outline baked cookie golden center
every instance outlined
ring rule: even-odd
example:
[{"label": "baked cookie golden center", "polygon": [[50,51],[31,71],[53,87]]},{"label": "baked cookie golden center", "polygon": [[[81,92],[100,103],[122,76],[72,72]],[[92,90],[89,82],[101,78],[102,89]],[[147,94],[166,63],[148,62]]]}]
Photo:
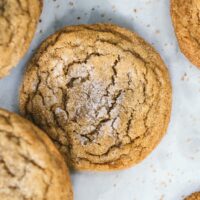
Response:
[{"label": "baked cookie golden center", "polygon": [[200,200],[200,192],[195,192],[197,193],[194,193],[191,195],[185,198],[185,200]]},{"label": "baked cookie golden center", "polygon": [[44,133],[29,122],[15,114],[0,109],[0,199],[3,200],[65,200],[72,200],[73,198],[72,190],[68,172],[64,160],[56,148],[50,140]]},{"label": "baked cookie golden center", "polygon": [[137,163],[146,157],[156,146],[166,131],[169,121],[171,106],[171,87],[167,69],[159,56],[152,47],[134,33],[115,25],[101,24],[95,25],[85,25],[66,27],[47,39],[41,46],[29,65],[25,74],[20,96],[20,105],[22,113],[47,132],[60,150],[70,165],[76,169],[85,170],[108,170],[125,168]]},{"label": "baked cookie golden center", "polygon": [[200,1],[198,0],[171,0],[171,14],[174,27],[178,41],[181,50],[192,63],[197,66],[200,67],[200,18]]},{"label": "baked cookie golden center", "polygon": [[0,0],[0,78],[8,74],[11,68],[18,64],[20,60],[26,52],[30,44],[36,29],[37,22],[38,22],[42,7],[42,0]]}]

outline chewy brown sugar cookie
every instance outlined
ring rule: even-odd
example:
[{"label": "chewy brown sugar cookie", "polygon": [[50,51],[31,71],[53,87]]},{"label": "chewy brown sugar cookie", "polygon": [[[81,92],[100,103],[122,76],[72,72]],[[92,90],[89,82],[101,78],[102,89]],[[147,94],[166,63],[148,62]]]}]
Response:
[{"label": "chewy brown sugar cookie", "polygon": [[191,195],[185,198],[185,200],[200,200],[200,192],[195,192],[197,193],[194,193]]},{"label": "chewy brown sugar cookie", "polygon": [[56,148],[47,136],[40,130],[26,120],[15,114],[0,109],[0,200],[45,200],[72,200],[73,198],[71,185],[68,172],[62,157]]},{"label": "chewy brown sugar cookie", "polygon": [[38,22],[42,7],[42,0],[0,0],[0,78],[8,74],[11,68],[18,64],[20,60],[26,52],[30,44],[36,29],[37,22]]},{"label": "chewy brown sugar cookie", "polygon": [[171,14],[174,27],[178,41],[181,50],[192,63],[197,66],[200,67],[200,18],[200,1],[198,0],[171,0]]},{"label": "chewy brown sugar cookie", "polygon": [[87,25],[66,27],[47,39],[40,47],[30,63],[25,74],[20,96],[20,102],[21,112],[48,133],[64,156],[67,162],[76,169],[101,170],[108,170],[125,168],[135,164],[144,159],[155,147],[161,139],[166,131],[169,121],[171,106],[171,87],[167,69],[160,57],[152,47],[134,33],[115,25],[101,24],[85,26]]}]

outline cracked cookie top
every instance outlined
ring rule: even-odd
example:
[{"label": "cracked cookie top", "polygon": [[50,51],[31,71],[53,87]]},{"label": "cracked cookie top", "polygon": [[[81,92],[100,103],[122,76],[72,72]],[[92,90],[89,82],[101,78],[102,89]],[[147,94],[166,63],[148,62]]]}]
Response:
[{"label": "cracked cookie top", "polygon": [[185,198],[185,200],[200,200],[200,192],[195,192],[197,193],[194,193],[191,195]]},{"label": "cracked cookie top", "polygon": [[65,200],[72,200],[73,198],[71,185],[68,172],[64,160],[56,148],[45,134],[28,121],[13,113],[0,109],[0,199],[3,200]]},{"label": "cracked cookie top", "polygon": [[23,57],[27,50],[33,37],[39,17],[41,12],[42,6],[42,0],[0,0],[0,58],[0,78],[8,74],[11,68],[13,68],[20,60]]},{"label": "cracked cookie top", "polygon": [[172,20],[176,34],[180,48],[181,50],[190,61],[195,65],[199,67],[200,67],[200,1],[198,0],[171,0],[171,12]]},{"label": "cracked cookie top", "polygon": [[84,25],[67,27],[48,38],[41,46],[29,65],[25,74],[20,94],[20,102],[21,112],[48,133],[48,134],[60,150],[69,164],[76,169],[85,170],[109,170],[125,168],[137,163],[146,157],[154,148],[158,143],[166,131],[169,120],[171,105],[171,87],[167,69],[159,56],[152,47],[134,33],[115,25],[103,24],[98,24],[94,25]]}]

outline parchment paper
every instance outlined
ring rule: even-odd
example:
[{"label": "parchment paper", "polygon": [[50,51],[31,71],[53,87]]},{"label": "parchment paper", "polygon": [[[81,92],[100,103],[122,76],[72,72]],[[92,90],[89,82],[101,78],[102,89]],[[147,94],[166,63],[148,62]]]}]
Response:
[{"label": "parchment paper", "polygon": [[166,135],[160,144],[150,156],[140,164],[127,170],[107,173],[80,173],[72,172],[72,179],[74,187],[75,200],[181,200],[184,196],[200,189],[200,71],[188,61],[180,51],[175,36],[171,23],[169,7],[169,0],[74,0],[70,1],[66,0],[44,0],[44,8],[38,28],[37,32],[31,46],[30,50],[24,58],[8,77],[0,80],[0,107],[6,108],[12,111],[18,112],[18,92],[22,77],[26,64],[42,40],[63,26],[73,24],[104,22],[112,22],[136,31],[159,51],[170,72],[173,88],[173,105],[171,122]]}]

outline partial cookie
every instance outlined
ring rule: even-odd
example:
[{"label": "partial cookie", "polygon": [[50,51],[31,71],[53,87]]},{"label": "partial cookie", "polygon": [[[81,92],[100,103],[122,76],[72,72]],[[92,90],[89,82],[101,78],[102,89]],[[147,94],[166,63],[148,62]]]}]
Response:
[{"label": "partial cookie", "polygon": [[72,200],[73,198],[72,189],[68,172],[64,160],[56,148],[47,136],[40,130],[28,121],[13,113],[0,109],[0,200],[24,200],[22,199],[30,200]]},{"label": "partial cookie", "polygon": [[199,67],[200,67],[200,14],[200,1],[198,0],[171,0],[171,14],[174,27],[178,41],[181,50],[190,61],[195,65]]},{"label": "partial cookie", "polygon": [[16,65],[17,65],[20,60],[24,55],[28,49],[36,29],[36,27],[42,8],[42,0],[0,0],[0,58],[0,78],[8,74],[11,69]]},{"label": "partial cookie", "polygon": [[197,193],[194,193],[191,195],[185,198],[185,200],[200,200],[200,192],[195,192]]},{"label": "partial cookie", "polygon": [[115,25],[103,24],[91,25],[71,26],[65,28],[48,38],[40,47],[30,63],[26,72],[20,94],[20,104],[21,112],[48,133],[62,153],[69,164],[76,169],[85,170],[109,170],[125,168],[135,164],[142,160],[154,149],[165,133],[169,122],[171,107],[171,87],[168,72],[162,60],[152,47],[134,33]]}]

